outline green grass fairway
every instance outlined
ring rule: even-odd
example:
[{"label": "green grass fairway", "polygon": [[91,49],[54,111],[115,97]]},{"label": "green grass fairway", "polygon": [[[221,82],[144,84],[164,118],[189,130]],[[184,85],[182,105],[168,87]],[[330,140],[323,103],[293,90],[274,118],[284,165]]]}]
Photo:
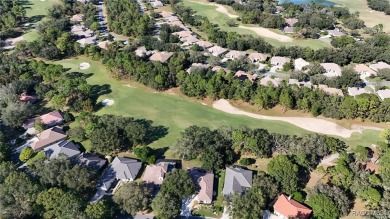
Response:
[{"label": "green grass fairway", "polygon": [[[291,42],[281,42],[277,40],[270,38],[259,36],[258,34],[251,30],[242,29],[237,27],[230,27],[225,23],[229,20],[235,20],[236,24],[237,23],[241,25],[243,24],[235,19],[230,18],[226,15],[222,13],[215,10],[217,6],[208,5],[197,3],[187,0],[182,0],[183,4],[187,6],[192,8],[199,15],[207,17],[212,23],[218,24],[221,29],[222,30],[230,32],[236,32],[242,34],[247,34],[252,35],[256,37],[261,37],[272,45],[277,47],[284,46],[291,46],[293,45],[305,47],[310,47],[314,49],[318,49],[326,47],[330,47],[331,45],[327,43],[320,40],[311,39],[299,40],[295,40]],[[279,34],[283,33],[278,30],[271,30]],[[223,6],[229,10],[227,11],[233,10],[228,6]],[[257,25],[250,25],[246,24],[243,26],[249,26],[254,27]]]},{"label": "green grass fairway", "polygon": [[354,1],[348,0],[329,0],[332,2],[336,3],[336,4],[341,6],[346,7],[353,12],[359,12],[359,15],[361,19],[365,22],[366,26],[371,27],[381,23],[384,27],[383,30],[388,33],[390,33],[390,15],[386,15],[382,12],[374,11],[369,8],[367,4],[367,0],[352,0]]},{"label": "green grass fairway", "polygon": [[[271,132],[300,135],[310,132],[284,122],[253,119],[245,116],[232,115],[213,109],[211,106],[203,105],[191,99],[181,96],[164,93],[158,93],[134,82],[118,81],[110,77],[105,67],[98,61],[94,61],[85,57],[80,57],[76,59],[71,59],[54,62],[72,70],[85,73],[94,73],[88,79],[88,83],[97,85],[110,84],[112,92],[99,98],[99,101],[106,98],[112,99],[115,101],[114,105],[105,107],[96,113],[99,115],[106,114],[111,114],[135,117],[136,118],[145,118],[154,121],[154,125],[163,125],[169,128],[169,134],[163,138],[151,144],[152,148],[169,147],[180,137],[180,133],[186,128],[191,125],[207,126],[213,128],[217,128],[223,126],[232,126],[237,127],[241,125],[245,125],[252,128],[264,128]],[[363,135],[357,134],[346,142],[354,145],[359,144],[368,145],[376,142],[379,137],[379,132],[375,131],[366,131]],[[78,64],[82,62],[87,62],[91,64],[91,68],[84,71],[78,70]]]}]

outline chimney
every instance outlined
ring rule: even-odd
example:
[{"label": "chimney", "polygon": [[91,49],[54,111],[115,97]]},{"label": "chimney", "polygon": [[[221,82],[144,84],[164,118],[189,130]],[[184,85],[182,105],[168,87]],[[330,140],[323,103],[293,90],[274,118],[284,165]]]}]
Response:
[{"label": "chimney", "polygon": [[288,201],[290,201],[292,197],[293,196],[288,196]]}]

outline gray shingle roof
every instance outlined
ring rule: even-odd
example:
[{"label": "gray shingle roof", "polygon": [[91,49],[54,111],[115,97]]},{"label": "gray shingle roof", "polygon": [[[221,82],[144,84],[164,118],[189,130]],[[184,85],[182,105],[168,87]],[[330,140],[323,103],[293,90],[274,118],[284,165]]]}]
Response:
[{"label": "gray shingle roof", "polygon": [[101,158],[94,154],[88,153],[83,153],[78,157],[78,161],[79,163],[87,166],[94,169],[100,169],[105,165],[106,161],[105,159]]},{"label": "gray shingle roof", "polygon": [[232,194],[236,192],[239,193],[243,193],[246,189],[251,187],[252,185],[252,171],[247,170],[237,167],[227,167],[226,169],[224,187],[222,192],[224,195],[228,195]]},{"label": "gray shingle roof", "polygon": [[49,158],[52,159],[56,158],[61,154],[65,155],[67,158],[71,158],[75,156],[80,154],[80,151],[78,146],[72,142],[66,141],[59,142],[48,147],[44,149],[46,155],[51,157]]}]

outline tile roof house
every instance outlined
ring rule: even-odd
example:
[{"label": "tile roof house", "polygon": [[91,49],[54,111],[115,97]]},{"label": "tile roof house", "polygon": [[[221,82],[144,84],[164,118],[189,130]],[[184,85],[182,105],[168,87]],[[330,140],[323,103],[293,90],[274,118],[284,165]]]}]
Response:
[{"label": "tile roof house", "polygon": [[164,18],[165,21],[168,22],[173,22],[180,21],[180,19],[176,16],[172,16]]},{"label": "tile roof house", "polygon": [[247,79],[251,81],[252,83],[257,79],[258,75],[254,74],[250,74],[243,71],[237,71],[234,76],[234,77],[239,79],[241,80],[245,80]]},{"label": "tile roof house", "polygon": [[98,183],[98,189],[105,191],[109,191],[112,185],[115,180],[119,180],[124,182],[133,181],[137,176],[141,168],[142,164],[142,163],[134,159],[125,158],[121,157],[116,157],[107,169],[106,169]]},{"label": "tile roof house", "polygon": [[384,90],[379,90],[378,89],[377,94],[383,102],[384,99],[390,98],[390,89],[386,89]]},{"label": "tile roof house", "polygon": [[310,63],[301,58],[297,58],[299,59],[295,59],[294,62],[294,69],[297,70],[301,70],[306,66],[310,65]]},{"label": "tile roof house", "polygon": [[52,112],[42,115],[36,118],[30,119],[23,124],[23,127],[26,129],[33,127],[36,119],[40,120],[42,123],[46,125],[46,127],[51,127],[59,124],[63,122],[63,117],[59,111],[52,111]]},{"label": "tile roof house", "polygon": [[312,211],[311,209],[289,197],[283,194],[281,194],[273,206],[275,215],[276,215],[282,218],[286,218],[307,219],[311,215]]},{"label": "tile roof house", "polygon": [[390,65],[384,62],[377,62],[379,63],[369,65],[369,66],[372,70],[377,71],[383,69],[388,69],[386,68],[390,69]]},{"label": "tile roof house", "polygon": [[199,39],[195,36],[191,35],[191,36],[179,39],[181,40],[179,41],[182,41],[184,46],[189,45],[191,45],[199,41]]},{"label": "tile roof house", "polygon": [[33,104],[33,103],[37,102],[38,98],[37,96],[33,95],[29,95],[24,92],[24,93],[21,94],[19,98],[20,103],[21,102]]},{"label": "tile roof house", "polygon": [[112,42],[107,40],[106,41],[102,41],[98,43],[98,47],[100,47],[102,49],[106,49],[108,45],[112,44]]},{"label": "tile roof house", "polygon": [[325,93],[329,95],[333,95],[344,96],[343,91],[340,89],[335,88],[331,88],[326,85],[320,84],[321,85],[314,86],[314,87],[324,91]]},{"label": "tile roof house", "polygon": [[159,7],[163,7],[164,6],[162,2],[160,1],[154,1],[149,3],[155,8]]},{"label": "tile roof house", "polygon": [[197,44],[197,45],[205,49],[212,47],[214,45],[210,42],[201,40],[195,43]]},{"label": "tile roof house", "polygon": [[219,56],[223,54],[229,50],[226,49],[221,47],[216,45],[217,46],[214,46],[208,49],[209,52],[214,56]]},{"label": "tile roof house", "polygon": [[70,142],[65,140],[61,142],[58,142],[45,148],[44,149],[45,155],[49,157],[49,159],[53,159],[57,158],[60,154],[62,154],[68,158],[73,158],[81,153],[78,146],[72,142]]},{"label": "tile roof house", "polygon": [[339,37],[344,35],[346,34],[339,29],[340,28],[336,28],[333,30],[327,30],[328,34],[331,36],[335,37]]},{"label": "tile roof house", "polygon": [[225,73],[229,73],[232,71],[230,69],[224,68],[220,66],[214,66],[212,69],[213,72],[217,72],[221,69],[223,69]]},{"label": "tile roof house", "polygon": [[146,50],[145,46],[141,46],[143,47],[139,47],[134,51],[136,55],[136,56],[141,57],[145,56],[146,55],[150,55],[151,53],[151,52]]},{"label": "tile roof house", "polygon": [[278,56],[273,56],[270,61],[272,65],[277,66],[282,66],[287,63],[290,62],[290,58]]},{"label": "tile roof house", "polygon": [[247,170],[237,167],[226,167],[226,171],[225,176],[223,191],[222,190],[223,195],[230,195],[234,193],[244,193],[247,189],[252,187],[252,171]]},{"label": "tile roof house", "polygon": [[179,38],[183,38],[187,37],[192,36],[193,32],[184,30],[185,31],[181,31],[173,33],[173,35],[177,35]]},{"label": "tile roof house", "polygon": [[185,28],[186,26],[180,21],[175,21],[173,22],[172,22],[167,23],[171,26],[177,26],[181,28]]},{"label": "tile roof house", "polygon": [[377,74],[376,72],[369,67],[363,64],[358,64],[354,66],[354,70],[358,73],[360,74],[362,79],[372,76],[376,76]]},{"label": "tile roof house", "polygon": [[210,66],[209,64],[197,63],[192,63],[191,67],[187,69],[187,73],[188,73],[190,74],[193,69],[198,68],[204,69],[208,69]]},{"label": "tile roof house", "polygon": [[73,15],[70,19],[70,21],[76,22],[80,22],[84,20],[83,19],[84,15],[82,14],[77,14]]},{"label": "tile roof house", "polygon": [[168,164],[166,163],[159,163],[161,164],[147,165],[143,176],[143,181],[148,184],[161,185],[165,176],[168,172]]},{"label": "tile roof house", "polygon": [[288,81],[288,85],[291,85],[296,84],[298,87],[303,88],[301,87],[306,87],[310,89],[312,88],[312,83],[309,81],[305,82],[299,81],[296,79],[289,79]]},{"label": "tile roof house", "polygon": [[326,73],[322,74],[327,77],[332,77],[341,76],[341,68],[338,64],[334,63],[322,63],[320,64],[326,71]]},{"label": "tile roof house", "polygon": [[252,62],[263,62],[267,60],[269,56],[267,54],[259,53],[250,53],[248,57],[250,61],[250,62],[254,63]]},{"label": "tile roof house", "polygon": [[193,180],[198,186],[200,188],[198,193],[195,198],[199,203],[210,204],[212,203],[213,198],[214,175],[212,172],[208,172],[202,169],[196,168],[194,168],[189,170],[189,174],[190,174]]},{"label": "tile roof house", "polygon": [[356,96],[363,94],[367,94],[372,93],[366,90],[367,89],[352,87],[348,87],[348,95],[351,96],[355,97]]},{"label": "tile roof house", "polygon": [[288,26],[293,27],[298,21],[298,19],[294,18],[287,18],[289,19],[285,19],[285,22]]},{"label": "tile roof house", "polygon": [[165,11],[161,11],[160,14],[163,18],[167,18],[173,16],[173,13],[171,12]]},{"label": "tile roof house", "polygon": [[154,53],[150,58],[149,56],[149,60],[154,61],[159,61],[163,63],[167,61],[173,54],[173,52],[158,52]]},{"label": "tile roof house", "polygon": [[76,41],[78,43],[82,46],[80,47],[86,47],[84,46],[89,45],[96,44],[96,37],[86,37],[88,38],[83,38]]},{"label": "tile roof house", "polygon": [[272,77],[268,75],[267,76],[262,78],[261,80],[260,78],[260,84],[264,86],[266,86],[273,85],[271,86],[276,87],[280,86],[283,80],[282,78]]},{"label": "tile roof house", "polygon": [[34,142],[31,144],[31,148],[35,151],[40,151],[47,147],[56,143],[61,142],[67,138],[67,137],[61,128],[57,127],[53,127],[53,128],[48,129],[38,134],[37,135],[38,141]]},{"label": "tile roof house", "polygon": [[84,165],[90,168],[99,170],[100,169],[106,164],[107,160],[102,158],[94,154],[88,153],[82,153],[77,159],[79,164]]},{"label": "tile roof house", "polygon": [[243,51],[232,50],[230,51],[226,54],[225,55],[226,58],[231,59],[236,59],[240,58],[245,57],[247,53]]}]

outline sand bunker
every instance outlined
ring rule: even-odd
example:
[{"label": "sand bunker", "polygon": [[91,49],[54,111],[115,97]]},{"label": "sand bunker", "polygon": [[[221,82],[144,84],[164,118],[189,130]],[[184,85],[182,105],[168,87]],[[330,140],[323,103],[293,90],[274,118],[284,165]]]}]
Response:
[{"label": "sand bunker", "polygon": [[360,126],[356,125],[352,126],[352,130],[348,129],[329,121],[321,119],[316,118],[294,117],[282,117],[266,116],[253,113],[246,112],[235,107],[230,104],[227,100],[222,99],[214,102],[213,104],[213,108],[220,110],[227,113],[238,115],[243,115],[258,119],[268,120],[281,121],[286,122],[306,130],[318,133],[329,135],[339,136],[345,138],[350,138],[353,133],[361,133],[364,129],[382,130],[376,127]]},{"label": "sand bunker", "polygon": [[274,39],[279,41],[282,42],[291,42],[294,40],[291,37],[275,33],[270,30],[266,28],[258,27],[251,27],[239,25],[238,28],[245,29],[253,31],[260,36],[261,36]]},{"label": "sand bunker", "polygon": [[114,100],[110,99],[106,99],[102,100],[102,105],[105,106],[112,106],[114,104]]},{"label": "sand bunker", "polygon": [[79,69],[81,70],[85,70],[90,68],[90,64],[85,62],[83,62],[79,64]]}]

